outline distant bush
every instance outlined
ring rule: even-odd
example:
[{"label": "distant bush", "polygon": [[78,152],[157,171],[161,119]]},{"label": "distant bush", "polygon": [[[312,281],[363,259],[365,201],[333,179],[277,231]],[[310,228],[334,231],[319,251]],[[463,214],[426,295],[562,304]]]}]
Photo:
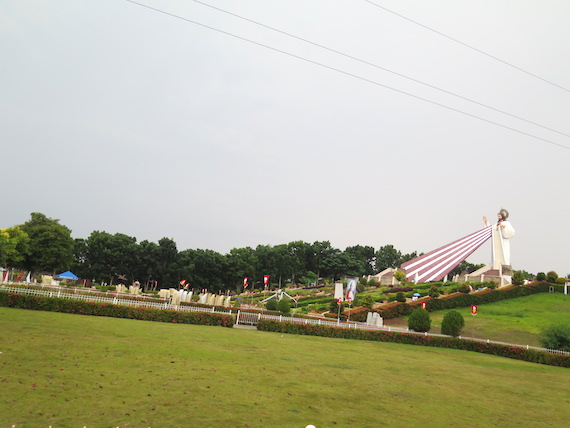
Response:
[{"label": "distant bush", "polygon": [[545,273],[543,272],[538,272],[536,276],[537,281],[545,281],[547,278]]},{"label": "distant bush", "polygon": [[277,304],[277,310],[282,314],[289,314],[291,310],[290,304],[288,300],[282,299]]},{"label": "distant bush", "polygon": [[396,301],[399,302],[406,302],[406,297],[404,293],[405,292],[399,291],[396,295]]},{"label": "distant bush", "polygon": [[277,302],[275,299],[271,299],[267,301],[265,305],[267,310],[274,311],[278,310],[277,309]]},{"label": "distant bush", "polygon": [[465,323],[463,316],[459,312],[452,310],[446,313],[442,321],[441,328],[441,333],[455,337],[460,336]]},{"label": "distant bush", "polygon": [[456,289],[457,292],[462,293],[470,293],[471,290],[470,289],[468,284],[460,284]]},{"label": "distant bush", "polygon": [[523,285],[525,280],[524,275],[521,270],[518,270],[513,273],[512,282],[515,285]]},{"label": "distant bush", "polygon": [[[338,299],[333,299],[330,304],[330,308],[329,308],[331,313],[338,314],[339,312],[339,304],[337,300]],[[344,304],[342,303],[340,303],[340,312],[341,314],[344,313]]]},{"label": "distant bush", "polygon": [[403,284],[407,283],[407,278],[406,273],[405,273],[401,271],[395,271],[393,275],[395,279],[399,281],[402,285]]},{"label": "distant bush", "polygon": [[563,285],[567,283],[568,281],[568,279],[567,278],[559,277],[561,278],[557,278],[555,282],[557,284]]},{"label": "distant bush", "polygon": [[368,280],[368,286],[373,286],[375,287],[379,285],[379,284],[376,278],[372,277]]},{"label": "distant bush", "polygon": [[439,288],[435,285],[432,285],[430,288],[428,293],[429,297],[434,298],[436,298],[440,296],[441,292]]},{"label": "distant bush", "polygon": [[540,340],[541,344],[544,348],[561,350],[564,351],[570,351],[570,325],[556,325],[548,328],[541,333]]},{"label": "distant bush", "polygon": [[431,319],[429,313],[425,310],[421,308],[416,308],[418,309],[413,310],[408,319],[408,328],[417,332],[426,332],[430,330],[431,324]]},{"label": "distant bush", "polygon": [[555,283],[559,276],[558,275],[555,271],[548,271],[546,275],[546,280],[550,283]]},{"label": "distant bush", "polygon": [[371,309],[373,306],[375,302],[374,298],[369,294],[362,298],[362,300],[361,305],[369,309]]}]

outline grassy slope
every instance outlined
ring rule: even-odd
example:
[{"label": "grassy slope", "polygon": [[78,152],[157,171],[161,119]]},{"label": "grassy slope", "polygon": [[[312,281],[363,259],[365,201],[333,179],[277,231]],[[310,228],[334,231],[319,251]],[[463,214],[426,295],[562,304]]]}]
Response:
[{"label": "grassy slope", "polygon": [[381,343],[289,335],[214,327],[168,324],[0,308],[0,416],[1,426],[53,427],[183,427],[192,426],[245,427],[268,426],[303,427],[310,423],[318,427],[438,426],[565,426],[570,416],[570,370],[466,352]]},{"label": "grassy slope", "polygon": [[[541,293],[533,295],[483,305],[479,305],[478,316],[472,316],[470,308],[463,308],[455,309],[463,315],[466,323],[463,333],[467,336],[472,336],[511,343],[535,346],[540,346],[539,335],[542,329],[557,324],[570,324],[570,297],[562,294],[553,294]],[[448,311],[429,312],[432,320],[432,332],[439,333],[442,319]],[[386,320],[387,325],[407,326],[407,317],[393,320]]]}]

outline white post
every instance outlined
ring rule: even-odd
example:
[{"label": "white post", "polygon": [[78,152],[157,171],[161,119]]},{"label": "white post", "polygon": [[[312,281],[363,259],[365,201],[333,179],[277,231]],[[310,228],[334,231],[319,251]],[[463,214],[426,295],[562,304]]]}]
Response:
[{"label": "white post", "polygon": [[567,295],[568,295],[568,284],[566,283],[564,287],[564,294]]},{"label": "white post", "polygon": [[236,321],[236,325],[240,325],[239,324],[240,311],[238,308],[238,311]]}]

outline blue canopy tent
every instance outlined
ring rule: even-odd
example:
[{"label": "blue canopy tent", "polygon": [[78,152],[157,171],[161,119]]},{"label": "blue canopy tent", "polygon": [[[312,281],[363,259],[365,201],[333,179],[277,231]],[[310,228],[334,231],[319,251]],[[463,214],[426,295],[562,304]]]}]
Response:
[{"label": "blue canopy tent", "polygon": [[60,274],[56,275],[55,279],[62,279],[73,280],[77,280],[79,279],[76,275],[69,271],[67,271]]}]

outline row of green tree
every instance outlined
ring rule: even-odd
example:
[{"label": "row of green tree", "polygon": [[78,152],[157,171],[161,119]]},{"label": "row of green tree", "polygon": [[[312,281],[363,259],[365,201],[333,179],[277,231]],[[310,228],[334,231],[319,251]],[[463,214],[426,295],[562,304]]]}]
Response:
[{"label": "row of green tree", "polygon": [[392,245],[386,245],[376,250],[372,247],[359,245],[348,247],[343,251],[332,246],[329,241],[318,241],[311,243],[296,241],[275,246],[259,245],[255,248],[235,248],[225,255],[212,250],[196,249],[178,250],[174,239],[164,237],[156,243],[147,241],[137,242],[136,238],[120,233],[112,234],[102,231],[93,231],[87,239],[73,239],[69,228],[41,213],[32,213],[30,220],[23,224],[0,230],[0,265],[40,273],[51,273],[70,269],[79,277],[109,284],[120,282],[131,283],[138,279],[144,287],[164,288],[177,286],[182,279],[188,281],[193,288],[214,290],[239,289],[243,284],[243,278],[248,277],[253,288],[261,288],[263,275],[270,275],[273,284],[298,283],[315,283],[319,278],[336,279],[346,276],[372,275],[390,267],[398,267],[402,263],[417,256],[416,252],[404,255]]}]

